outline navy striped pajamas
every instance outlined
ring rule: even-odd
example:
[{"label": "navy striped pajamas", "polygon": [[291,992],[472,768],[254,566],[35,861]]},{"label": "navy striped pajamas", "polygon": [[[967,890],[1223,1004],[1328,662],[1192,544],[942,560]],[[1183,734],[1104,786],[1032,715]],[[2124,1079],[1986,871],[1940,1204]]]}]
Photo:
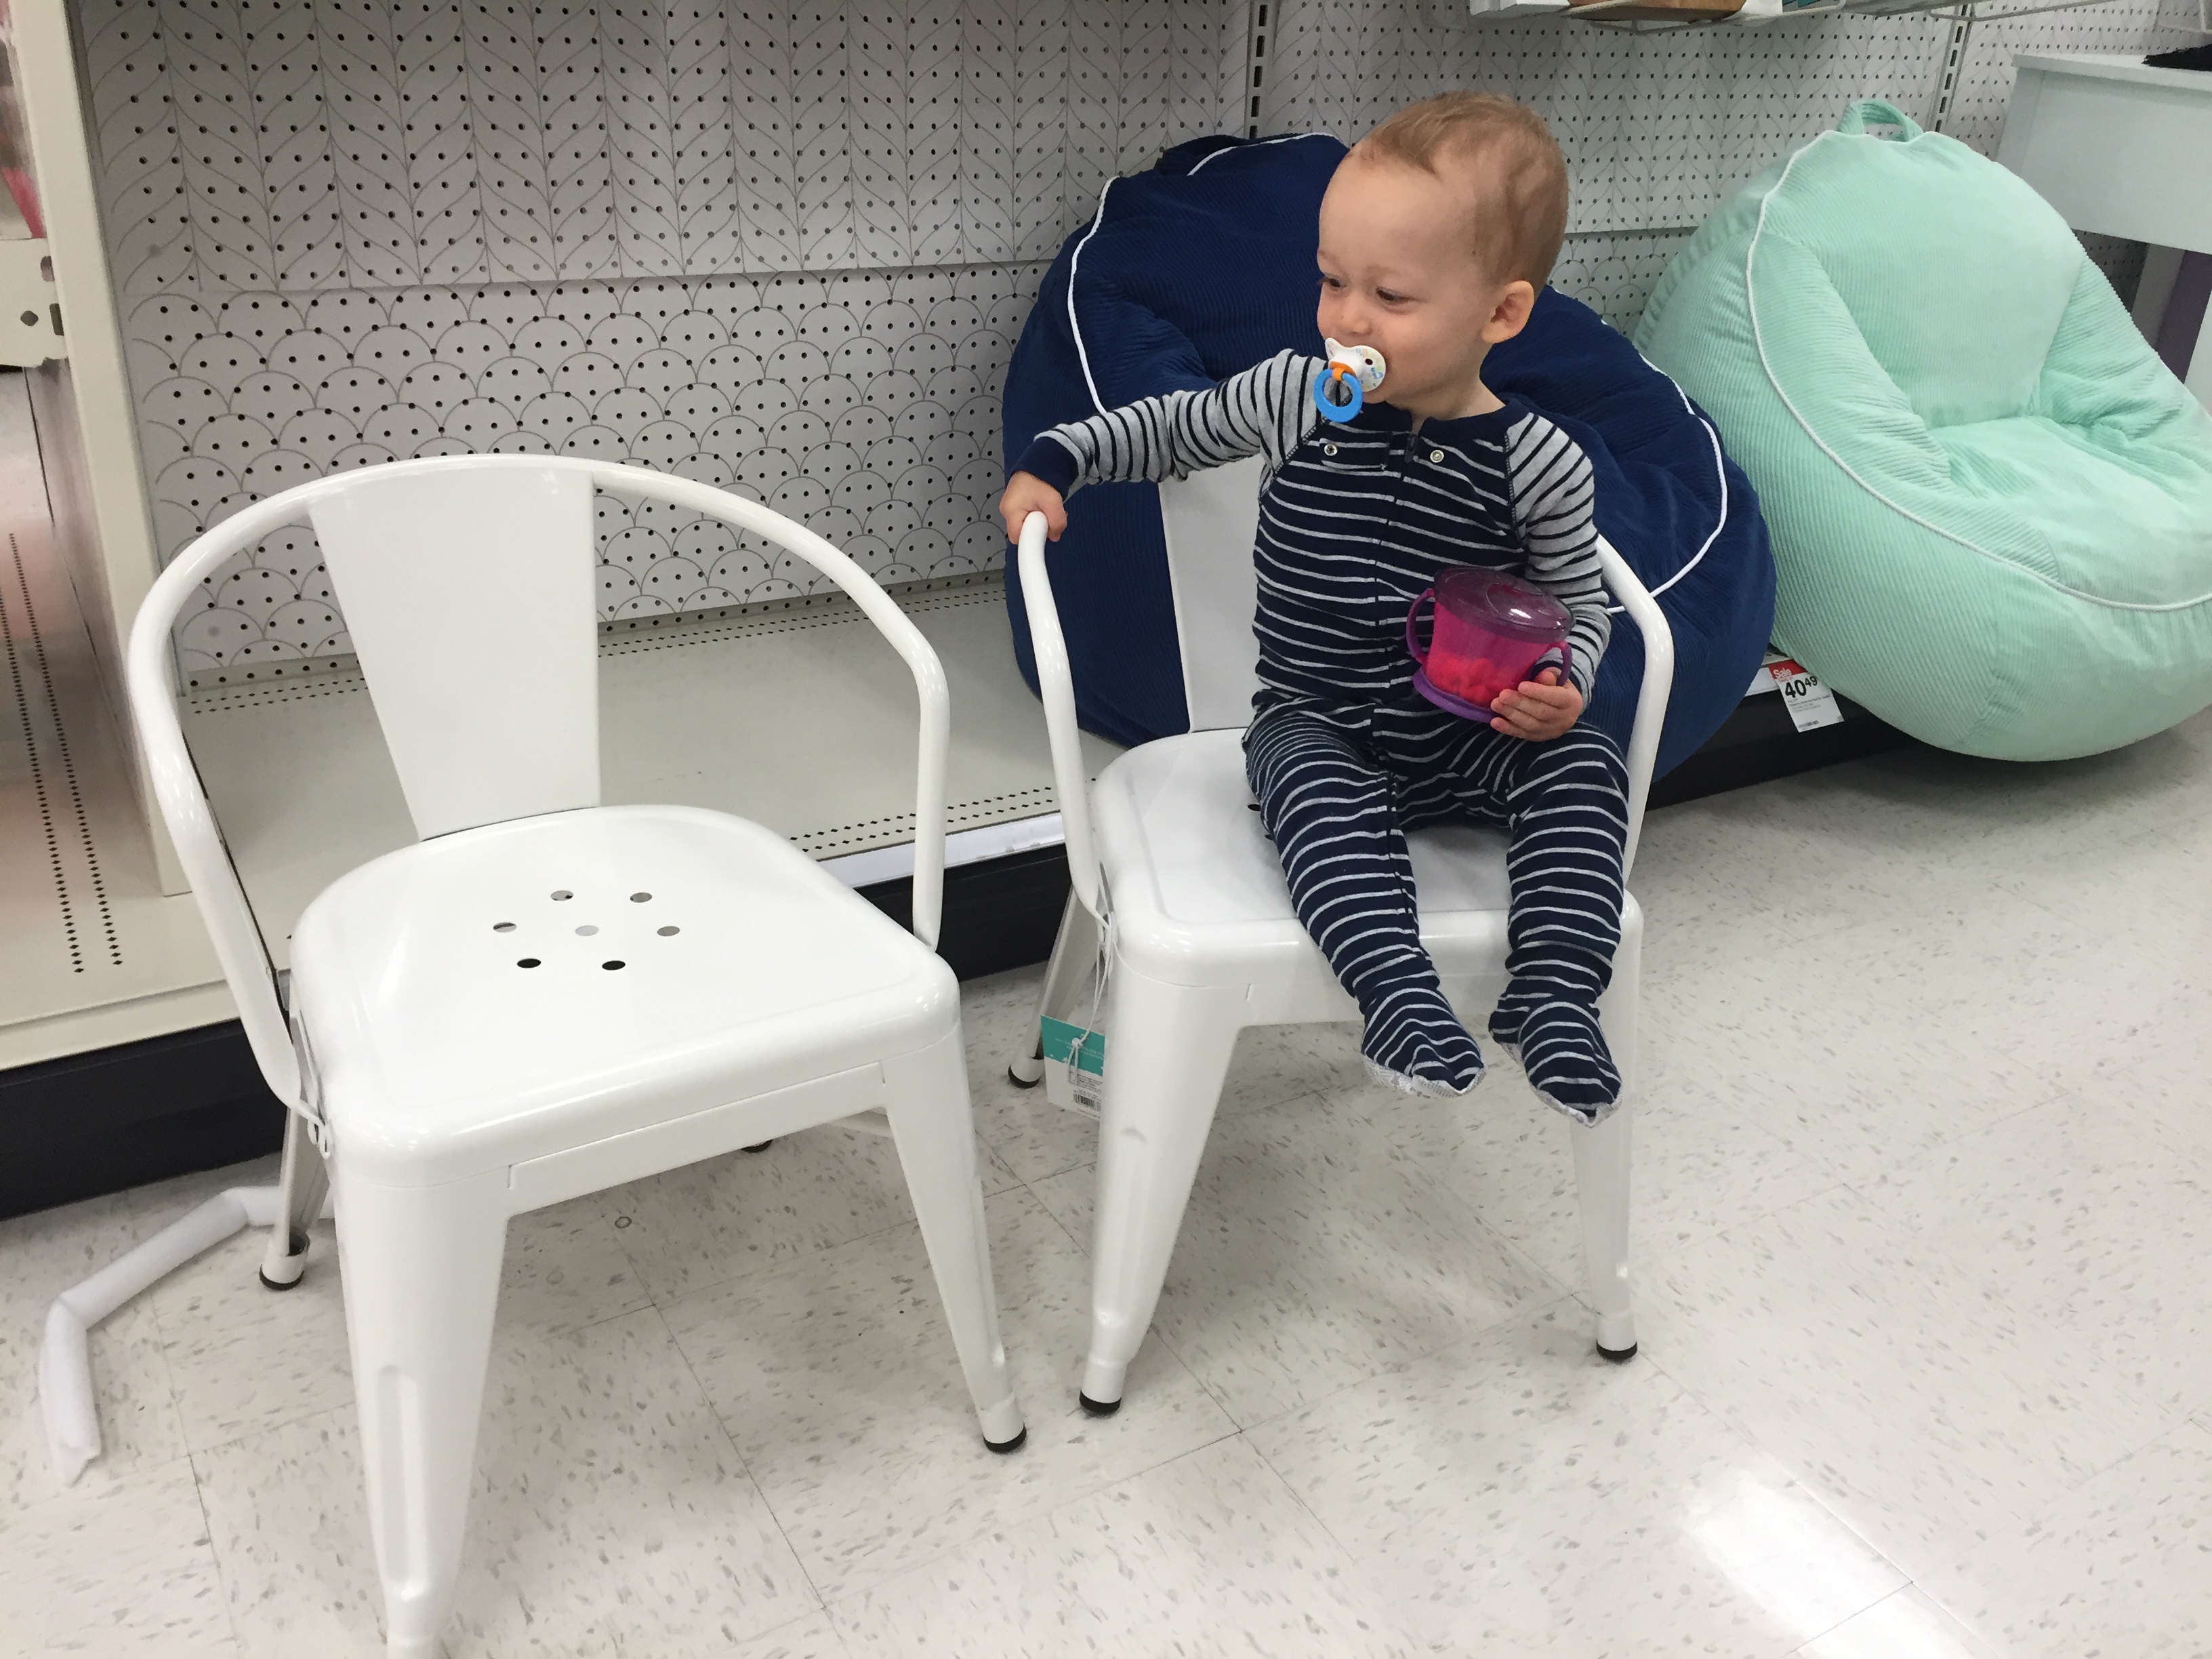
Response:
[{"label": "navy striped pajamas", "polygon": [[1443,819],[1474,819],[1509,835],[1509,985],[1489,1023],[1492,1036],[1518,1053],[1537,1091],[1580,1121],[1597,1121],[1617,1100],[1620,1083],[1595,1018],[1619,938],[1626,816],[1625,764],[1610,738],[1583,724],[1552,742],[1528,742],[1432,707],[1413,690],[1404,619],[1416,596],[1449,565],[1511,569],[1554,593],[1571,615],[1570,676],[1586,697],[1610,631],[1598,566],[1589,459],[1560,428],[1516,399],[1489,415],[1422,422],[1375,401],[1344,425],[1322,422],[1310,394],[1322,362],[1287,351],[1212,388],[1145,400],[1042,434],[1017,464],[1066,494],[1087,481],[1166,477],[1257,454],[1265,465],[1256,556],[1261,688],[1245,741],[1249,775],[1301,920],[1363,1012],[1370,1067],[1414,1092],[1461,1093],[1480,1078],[1480,1049],[1445,1000],[1419,933],[1404,831]]}]

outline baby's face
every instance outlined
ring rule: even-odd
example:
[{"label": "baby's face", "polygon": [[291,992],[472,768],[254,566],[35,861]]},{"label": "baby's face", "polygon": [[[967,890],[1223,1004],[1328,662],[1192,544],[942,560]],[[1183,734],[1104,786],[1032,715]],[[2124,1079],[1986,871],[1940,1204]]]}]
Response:
[{"label": "baby's face", "polygon": [[1419,168],[1353,155],[1340,165],[1320,210],[1318,259],[1322,281],[1316,321],[1322,335],[1343,343],[1372,345],[1384,355],[1387,375],[1377,398],[1424,416],[1455,413],[1465,393],[1475,388],[1488,346],[1519,330],[1517,319],[1500,332],[1498,314],[1510,284],[1492,280],[1475,255],[1478,228],[1465,191]]}]

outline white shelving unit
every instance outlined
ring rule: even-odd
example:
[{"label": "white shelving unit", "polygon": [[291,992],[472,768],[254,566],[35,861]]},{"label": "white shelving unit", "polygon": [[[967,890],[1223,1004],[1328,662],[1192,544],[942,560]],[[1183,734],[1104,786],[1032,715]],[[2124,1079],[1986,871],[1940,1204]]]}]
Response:
[{"label": "white shelving unit", "polygon": [[2115,3],[2117,0],[1586,0],[1583,4],[1561,0],[1469,0],[1469,13],[1479,21],[1552,15],[1586,23],[1645,33],[1722,25],[1755,27],[1844,15],[1873,19],[1928,15],[1961,22],[1994,21]]},{"label": "white shelving unit", "polygon": [[[1013,674],[1004,617],[982,595],[1004,553],[988,508],[998,477],[997,388],[1043,266],[1113,176],[1203,132],[1360,131],[1398,105],[1454,85],[1492,86],[1529,101],[1559,132],[1577,185],[1559,283],[1626,328],[1674,251],[1740,181],[1866,95],[1951,115],[1967,142],[1995,145],[2015,50],[2137,52],[2197,18],[2197,0],[2110,0],[2044,18],[2035,1],[1817,0],[1755,28],[1681,30],[1583,9],[1588,30],[1509,20],[1486,25],[1434,0],[921,0],[900,7],[570,5],[545,40],[518,37],[495,7],[404,8],[392,0],[8,0],[68,338],[71,417],[46,435],[60,567],[84,612],[70,697],[105,730],[117,823],[137,813],[129,758],[100,687],[118,637],[163,558],[238,504],[329,468],[459,448],[576,448],[723,480],[804,519],[908,592],[969,688],[954,719],[977,744],[956,786],[981,849],[1042,836],[1042,724]],[[747,809],[878,878],[897,872],[896,835],[848,833],[874,822],[866,717],[804,753],[787,743],[810,708],[730,665],[822,671],[821,732],[863,708],[871,671],[814,653],[838,629],[769,625],[803,592],[746,549],[609,503],[603,547],[611,688],[638,722],[609,771],[660,787],[690,765],[704,798]],[[275,781],[288,763],[357,767],[365,815],[331,847],[357,851],[395,833],[343,662],[346,639],[308,539],[262,546],[216,585],[185,646],[195,727],[240,817],[241,858],[280,937],[317,871],[307,849],[328,829],[294,817]],[[75,1012],[42,994],[0,1000],[0,1065],[223,1016],[204,968],[179,967],[158,1017],[139,994],[70,975]],[[148,903],[189,919],[173,865],[139,818],[136,853]],[[27,961],[55,924],[35,904],[11,910],[0,955]]]}]

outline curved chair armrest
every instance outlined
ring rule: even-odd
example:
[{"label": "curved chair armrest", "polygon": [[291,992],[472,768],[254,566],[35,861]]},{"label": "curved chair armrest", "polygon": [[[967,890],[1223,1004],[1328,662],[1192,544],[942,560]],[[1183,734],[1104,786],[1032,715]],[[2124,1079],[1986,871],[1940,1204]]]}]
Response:
[{"label": "curved chair armrest", "polygon": [[1018,545],[1018,565],[1047,726],[1072,886],[1081,904],[1096,918],[1104,920],[1104,896],[1091,818],[1088,780],[1083,757],[1070,664],[1046,565],[1047,522],[1042,513],[1031,513],[1024,520]]},{"label": "curved chair armrest", "polygon": [[197,899],[253,1054],[270,1090],[288,1106],[319,1122],[319,1105],[310,1101],[278,991],[275,971],[183,735],[178,714],[171,639],[175,619],[204,581],[233,556],[281,526],[305,519],[305,501],[300,495],[288,493],[248,507],[203,534],[185,547],[154,582],[132,624],[126,653],[126,694],[156,802]]},{"label": "curved chair armrest", "polygon": [[1644,674],[1626,759],[1629,788],[1627,834],[1623,867],[1624,882],[1633,866],[1674,677],[1674,651],[1671,629],[1656,600],[1613,546],[1601,536],[1597,549],[1604,582],[1638,625],[1644,644]]},{"label": "curved chair armrest", "polygon": [[925,945],[936,948],[941,927],[946,814],[945,779],[949,738],[949,693],[942,664],[922,635],[903,611],[865,571],[825,538],[772,509],[730,492],[670,474],[621,465],[583,462],[600,487],[666,500],[708,517],[763,535],[830,577],[858,606],[905,661],[915,682],[920,711],[911,910],[913,932]]}]

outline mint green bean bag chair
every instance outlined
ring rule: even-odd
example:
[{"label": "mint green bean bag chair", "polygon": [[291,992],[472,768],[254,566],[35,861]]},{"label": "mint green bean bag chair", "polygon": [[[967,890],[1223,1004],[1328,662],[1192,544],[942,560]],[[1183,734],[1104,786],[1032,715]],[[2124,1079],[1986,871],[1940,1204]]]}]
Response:
[{"label": "mint green bean bag chair", "polygon": [[1663,275],[1636,334],[1638,346],[1709,411],[1761,498],[1778,573],[1775,641],[1830,684],[1905,732],[1947,750],[2020,761],[2075,757],[2124,745],[2212,704],[2212,420],[2154,355],[2057,213],[2006,169],[1879,103],[1861,103],[1843,123],[1753,180],[1698,231]]}]

